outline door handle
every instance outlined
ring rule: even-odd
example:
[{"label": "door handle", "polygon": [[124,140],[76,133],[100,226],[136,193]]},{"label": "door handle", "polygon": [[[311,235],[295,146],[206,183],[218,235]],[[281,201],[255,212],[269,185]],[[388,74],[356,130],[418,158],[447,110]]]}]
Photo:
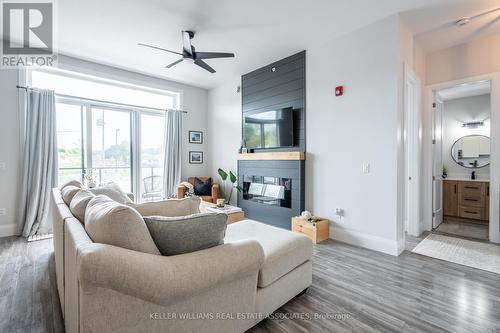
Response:
[{"label": "door handle", "polygon": [[457,194],[457,184],[454,184],[454,194]]}]

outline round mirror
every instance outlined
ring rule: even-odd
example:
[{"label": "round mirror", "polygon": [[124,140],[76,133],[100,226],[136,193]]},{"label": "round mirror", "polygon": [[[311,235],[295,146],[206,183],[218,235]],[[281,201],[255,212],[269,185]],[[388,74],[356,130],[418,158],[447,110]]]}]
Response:
[{"label": "round mirror", "polygon": [[483,135],[470,135],[459,138],[454,144],[451,149],[451,154],[454,161],[458,164],[466,168],[480,168],[490,164],[490,138]]}]

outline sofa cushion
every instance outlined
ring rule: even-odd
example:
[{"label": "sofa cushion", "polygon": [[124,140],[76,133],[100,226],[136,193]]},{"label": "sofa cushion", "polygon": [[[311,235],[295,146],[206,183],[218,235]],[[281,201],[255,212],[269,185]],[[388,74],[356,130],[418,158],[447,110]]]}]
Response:
[{"label": "sofa cushion", "polygon": [[84,221],[86,230],[90,237],[94,242],[112,245],[141,252],[160,255],[160,254],[140,214],[132,208],[117,202],[104,195],[98,195],[90,200],[87,206]]},{"label": "sofa cushion", "polygon": [[76,193],[71,201],[70,205],[69,207],[71,212],[79,221],[83,223],[84,222],[85,214],[87,206],[91,199],[95,197],[95,195],[91,192],[87,190],[81,190]]},{"label": "sofa cushion", "polygon": [[212,178],[210,177],[205,180],[203,180],[195,176],[194,181],[194,194],[200,196],[207,195],[211,195],[212,185]]},{"label": "sofa cushion", "polygon": [[62,197],[65,204],[69,206],[74,196],[81,190],[80,188],[73,185],[67,185],[69,186],[65,186],[61,191]]},{"label": "sofa cushion", "polygon": [[195,214],[199,213],[200,211],[199,207],[201,202],[200,198],[196,197],[189,197],[182,199],[171,199],[160,201],[153,202],[149,202],[138,204],[131,202],[127,203],[127,205],[135,209],[143,216],[163,216],[168,217],[183,216]]},{"label": "sofa cushion", "polygon": [[237,223],[230,224],[227,228],[225,242],[228,243],[239,240],[248,239],[253,239],[259,242],[263,248],[264,252],[264,262],[259,272],[258,283],[258,287],[266,287],[275,281],[303,263],[311,259],[312,255],[312,243],[310,239],[305,236],[293,232],[250,220],[245,220]]},{"label": "sofa cushion", "polygon": [[197,251],[223,244],[227,223],[227,215],[223,213],[203,213],[186,216],[178,217],[170,217],[152,216],[143,218],[156,244],[162,255],[175,255]]},{"label": "sofa cushion", "polygon": [[97,187],[90,189],[91,192],[96,195],[105,195],[117,202],[122,204],[126,204],[130,202],[132,202],[126,192],[123,191],[120,187],[120,186],[115,183],[110,183],[105,185]]},{"label": "sofa cushion", "polygon": [[60,187],[61,190],[70,185],[75,186],[81,189],[82,187],[83,189],[83,185],[80,181],[76,180],[72,180],[65,183],[61,186]]}]

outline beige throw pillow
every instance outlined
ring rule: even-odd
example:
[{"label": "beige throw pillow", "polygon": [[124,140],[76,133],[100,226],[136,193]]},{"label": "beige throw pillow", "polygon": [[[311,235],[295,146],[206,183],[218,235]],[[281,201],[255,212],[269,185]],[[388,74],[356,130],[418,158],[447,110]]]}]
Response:
[{"label": "beige throw pillow", "polygon": [[90,189],[91,192],[96,195],[105,195],[117,202],[122,204],[126,204],[130,202],[132,202],[128,196],[120,187],[120,186],[115,183],[110,183],[105,185],[97,187]]},{"label": "beige throw pillow", "polygon": [[135,209],[143,216],[163,216],[168,217],[183,216],[195,214],[200,212],[199,206],[200,208],[201,199],[198,197],[189,197],[182,199],[170,199],[161,201],[153,202],[148,202],[139,204],[131,203],[126,204]]},{"label": "beige throw pillow", "polygon": [[64,203],[69,206],[73,198],[76,194],[78,192],[81,190],[80,188],[73,185],[69,185],[62,188],[61,193]]},{"label": "beige throw pillow", "polygon": [[94,242],[112,245],[136,251],[158,255],[160,254],[140,214],[132,208],[116,202],[104,195],[99,195],[91,199],[88,204],[85,215],[85,228],[89,236]]},{"label": "beige throw pillow", "polygon": [[81,189],[82,187],[83,189],[83,185],[80,181],[76,180],[72,180],[67,182],[61,186],[60,187],[61,190],[70,185],[75,186]]},{"label": "beige throw pillow", "polygon": [[87,206],[91,199],[95,197],[95,195],[91,192],[87,190],[81,190],[76,193],[71,201],[70,205],[69,207],[71,212],[79,221],[83,223],[84,222],[85,214]]}]

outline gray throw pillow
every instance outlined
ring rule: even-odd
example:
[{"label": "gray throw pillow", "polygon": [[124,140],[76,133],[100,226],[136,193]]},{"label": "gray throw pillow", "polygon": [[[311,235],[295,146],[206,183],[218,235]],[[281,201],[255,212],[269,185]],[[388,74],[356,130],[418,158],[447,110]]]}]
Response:
[{"label": "gray throw pillow", "polygon": [[143,217],[155,243],[162,255],[169,256],[197,251],[223,244],[227,225],[227,215],[223,213],[202,213],[179,217],[167,217],[157,216]]}]

